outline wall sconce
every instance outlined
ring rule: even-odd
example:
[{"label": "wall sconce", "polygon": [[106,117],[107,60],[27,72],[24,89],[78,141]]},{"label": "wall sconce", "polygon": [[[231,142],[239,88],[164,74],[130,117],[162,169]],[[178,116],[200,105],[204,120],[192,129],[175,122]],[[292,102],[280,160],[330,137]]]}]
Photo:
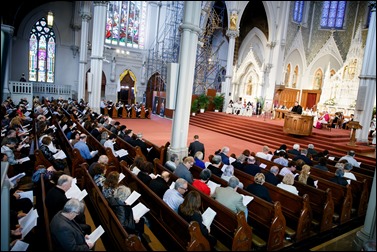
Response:
[{"label": "wall sconce", "polygon": [[50,28],[51,27],[53,26],[54,16],[52,12],[53,11],[49,11],[47,15],[47,24]]}]

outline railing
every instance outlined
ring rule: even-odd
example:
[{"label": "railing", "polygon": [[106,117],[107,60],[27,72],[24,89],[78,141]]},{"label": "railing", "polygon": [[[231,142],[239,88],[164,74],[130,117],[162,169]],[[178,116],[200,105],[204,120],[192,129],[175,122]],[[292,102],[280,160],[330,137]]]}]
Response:
[{"label": "railing", "polygon": [[11,93],[13,101],[19,96],[25,97],[30,96],[31,98],[36,95],[41,96],[47,96],[47,97],[51,96],[56,98],[59,97],[66,99],[70,96],[72,99],[72,90],[71,92],[72,86],[70,85],[64,85],[47,83],[35,82],[27,82],[13,81],[9,81],[9,92]]}]

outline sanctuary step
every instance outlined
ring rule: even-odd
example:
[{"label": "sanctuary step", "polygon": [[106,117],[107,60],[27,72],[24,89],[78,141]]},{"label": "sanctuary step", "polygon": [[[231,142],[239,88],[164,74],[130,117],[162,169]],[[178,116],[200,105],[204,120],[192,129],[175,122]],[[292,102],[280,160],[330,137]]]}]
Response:
[{"label": "sanctuary step", "polygon": [[[232,115],[220,112],[215,112],[207,111],[204,113],[200,113],[195,116],[190,116],[190,125],[199,127],[254,143],[268,146],[273,150],[278,149],[281,144],[286,144],[289,149],[296,143],[300,144],[302,148],[306,148],[309,143],[314,144],[316,150],[321,151],[325,149],[329,150],[330,154],[339,157],[344,156],[348,150],[353,149],[357,154],[357,160],[361,162],[375,167],[375,157],[370,157],[370,153],[375,153],[375,148],[368,146],[359,144],[358,146],[348,146],[350,131],[341,129],[334,129],[331,131],[325,131],[314,128],[311,136],[297,136],[283,133],[283,120],[274,120],[261,116],[260,117],[254,116],[251,117]],[[252,150],[256,152],[260,150]]]}]

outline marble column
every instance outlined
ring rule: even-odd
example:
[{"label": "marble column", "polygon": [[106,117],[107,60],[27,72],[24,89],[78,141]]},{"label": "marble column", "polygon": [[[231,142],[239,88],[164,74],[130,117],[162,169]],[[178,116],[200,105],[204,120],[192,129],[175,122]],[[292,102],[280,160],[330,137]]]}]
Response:
[{"label": "marble column", "polygon": [[83,4],[81,12],[82,23],[81,24],[81,40],[80,45],[79,74],[78,95],[77,93],[77,97],[79,101],[82,97],[84,100],[85,96],[85,92],[86,68],[87,60],[88,40],[89,22],[91,19],[90,6],[91,8],[91,1],[84,1]]},{"label": "marble column", "polygon": [[6,100],[7,97],[10,96],[9,83],[10,69],[12,60],[12,54],[11,56],[12,48],[12,40],[14,31],[14,27],[9,25],[2,24],[1,27],[1,33],[2,31],[1,40],[1,69],[2,75],[1,73],[2,93],[2,101]]},{"label": "marble column", "polygon": [[[364,127],[360,130],[356,130],[356,138],[358,142],[362,142],[367,143],[370,124],[372,117],[373,106],[376,101],[376,15],[375,11],[376,11],[375,1],[374,4],[370,21],[365,48],[364,51],[364,55],[361,72],[360,77],[359,75],[360,81],[359,90],[357,98],[357,102],[355,112],[355,121],[359,121],[359,124]],[[359,102],[362,106],[357,106]]]},{"label": "marble column", "polygon": [[[229,42],[227,58],[226,74],[225,79],[225,85],[222,86],[222,88],[221,92],[225,94],[225,99],[223,107],[223,111],[225,111],[230,99],[231,99],[231,95],[229,95],[231,88],[231,84],[233,73],[233,62],[234,56],[235,42],[235,38],[239,36],[239,31],[237,30],[227,30],[226,34],[229,38]],[[233,102],[235,102],[234,99]]]},{"label": "marble column", "polygon": [[92,44],[91,64],[90,71],[92,75],[92,85],[89,94],[89,105],[95,112],[100,113],[100,103],[103,63],[104,40],[105,36],[106,15],[107,13],[107,1],[94,1],[93,29]]},{"label": "marble column", "polygon": [[356,234],[356,236],[353,242],[355,242],[354,243],[360,252],[363,245],[366,241],[372,240],[376,241],[376,172],[374,175],[372,187],[370,193],[368,206],[365,219],[363,228],[359,231]]},{"label": "marble column", "polygon": [[171,144],[168,150],[168,156],[174,153],[178,155],[180,159],[188,154],[187,142],[190,114],[190,106],[191,102],[194,78],[196,55],[198,43],[198,37],[201,30],[199,26],[201,11],[201,1],[185,1],[184,6],[184,15],[182,23],[180,26],[181,32],[181,39],[179,61],[179,72],[176,101],[176,108],[174,112],[172,125]]}]

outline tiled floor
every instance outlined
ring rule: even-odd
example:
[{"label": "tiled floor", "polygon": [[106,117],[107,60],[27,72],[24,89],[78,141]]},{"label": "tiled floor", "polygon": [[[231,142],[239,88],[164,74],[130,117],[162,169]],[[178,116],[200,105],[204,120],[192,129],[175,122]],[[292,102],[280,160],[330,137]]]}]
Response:
[{"label": "tiled floor", "polygon": [[363,228],[361,227],[354,229],[340,236],[336,237],[335,238],[315,247],[311,248],[310,251],[360,251],[360,250],[356,245],[354,242],[355,237],[357,232],[361,230]]}]

